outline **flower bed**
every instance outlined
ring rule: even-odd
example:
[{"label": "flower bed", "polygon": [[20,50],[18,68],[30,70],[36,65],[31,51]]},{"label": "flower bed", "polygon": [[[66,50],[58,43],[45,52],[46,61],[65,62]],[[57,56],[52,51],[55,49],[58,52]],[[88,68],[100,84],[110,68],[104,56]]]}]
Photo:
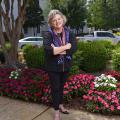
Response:
[{"label": "flower bed", "polygon": [[20,74],[17,79],[13,78],[10,78],[10,74],[12,70],[15,73],[16,70],[12,69],[1,69],[0,72],[0,93],[1,95],[5,95],[9,96],[13,98],[20,98],[26,100],[39,101],[43,100],[41,99],[42,97],[44,92],[43,90],[48,87],[49,87],[48,82],[48,76],[46,72],[38,69],[22,69],[20,73],[18,74]]},{"label": "flower bed", "polygon": [[[111,79],[120,79],[120,75],[119,72],[113,71],[115,72],[107,72],[105,76],[104,74],[104,79],[100,76],[96,78],[95,76],[88,74],[82,74],[74,75],[68,78],[67,82],[65,83],[64,90],[64,97],[65,101],[69,102],[71,100],[75,98],[73,97],[79,97],[83,98],[85,104],[85,108],[93,112],[99,112],[106,113],[104,112],[111,113],[120,114],[120,83],[117,82],[119,81],[112,81],[115,84],[111,86],[107,83],[111,82]],[[23,70],[7,69],[1,68],[0,71],[0,94],[14,98],[19,98],[21,99],[33,101],[40,102],[47,104],[47,103],[51,103],[51,94],[50,96],[51,91],[49,83],[49,79],[48,75],[45,71],[38,69],[21,69]],[[102,81],[99,83],[100,87],[95,87],[96,84],[98,84],[97,81]],[[110,80],[105,81],[106,77],[108,80],[110,77]],[[96,79],[100,78],[103,80],[98,80]],[[104,85],[104,87],[103,87],[100,85]]]},{"label": "flower bed", "polygon": [[103,75],[96,77],[95,78],[95,79],[93,83],[94,83],[94,87],[89,89],[87,94],[85,95],[83,95],[83,99],[85,100],[86,104],[87,105],[85,105],[87,109],[93,112],[109,113],[120,114],[120,90],[119,92],[120,88],[120,85],[115,78],[110,75],[101,74]]}]

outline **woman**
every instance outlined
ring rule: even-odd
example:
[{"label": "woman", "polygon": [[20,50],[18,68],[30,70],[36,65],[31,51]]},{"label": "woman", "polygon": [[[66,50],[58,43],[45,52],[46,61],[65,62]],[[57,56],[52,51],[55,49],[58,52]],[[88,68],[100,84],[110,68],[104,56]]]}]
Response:
[{"label": "woman", "polygon": [[71,65],[72,55],[76,50],[76,43],[74,34],[65,26],[66,21],[66,17],[58,10],[51,10],[48,16],[48,23],[50,27],[46,33],[45,32],[43,44],[44,46],[46,62],[46,68],[48,72],[51,85],[51,91],[53,103],[53,106],[55,110],[55,113],[54,120],[60,120],[60,112],[64,113],[65,114],[69,114],[68,110],[65,109],[63,105],[63,92],[64,84],[67,78],[68,73]]}]

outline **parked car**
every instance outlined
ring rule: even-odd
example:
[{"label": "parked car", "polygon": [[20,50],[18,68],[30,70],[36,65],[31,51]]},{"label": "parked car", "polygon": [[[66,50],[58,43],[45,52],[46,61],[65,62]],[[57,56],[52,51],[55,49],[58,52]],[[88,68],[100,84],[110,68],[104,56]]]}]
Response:
[{"label": "parked car", "polygon": [[92,34],[86,35],[83,37],[78,37],[76,38],[84,41],[88,41],[101,40],[112,40],[113,43],[117,43],[120,42],[120,36],[116,36],[112,33],[108,31],[94,31]]},{"label": "parked car", "polygon": [[18,49],[22,49],[25,45],[29,44],[33,45],[37,45],[39,47],[43,45],[43,37],[25,37],[27,38],[20,39],[18,43]]}]

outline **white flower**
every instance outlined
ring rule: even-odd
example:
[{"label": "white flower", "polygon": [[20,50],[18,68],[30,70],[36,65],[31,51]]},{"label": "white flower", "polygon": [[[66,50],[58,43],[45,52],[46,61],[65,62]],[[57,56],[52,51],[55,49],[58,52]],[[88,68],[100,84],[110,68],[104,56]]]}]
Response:
[{"label": "white flower", "polygon": [[17,77],[16,77],[13,79],[17,79]]},{"label": "white flower", "polygon": [[109,84],[105,83],[102,85],[106,86]]},{"label": "white flower", "polygon": [[18,70],[12,71],[10,74],[9,78],[17,79],[19,75],[19,72],[22,70],[20,69]]},{"label": "white flower", "polygon": [[112,83],[108,84],[113,87],[117,87],[116,86],[115,84],[110,84]]},{"label": "white flower", "polygon": [[[102,90],[102,88],[103,88],[103,90],[107,90],[108,89],[108,90],[113,90],[113,89],[109,89],[109,86],[110,88],[116,88],[116,83],[118,82],[117,81],[114,77],[111,76],[111,75],[105,75],[105,74],[101,74],[101,75],[95,78],[94,83],[95,83],[95,88],[99,88],[100,87],[101,90]],[[103,86],[103,87],[102,87]]]},{"label": "white flower", "polygon": [[96,89],[98,86],[99,88],[99,84],[95,84]]}]

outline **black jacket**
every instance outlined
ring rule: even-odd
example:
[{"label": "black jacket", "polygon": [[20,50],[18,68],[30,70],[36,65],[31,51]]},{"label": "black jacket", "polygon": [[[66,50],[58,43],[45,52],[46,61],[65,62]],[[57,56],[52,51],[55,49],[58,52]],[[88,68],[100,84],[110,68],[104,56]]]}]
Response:
[{"label": "black jacket", "polygon": [[[44,35],[43,46],[44,46],[45,56],[45,64],[46,68],[44,68],[48,71],[59,72],[69,71],[69,70],[71,66],[71,60],[68,61],[67,59],[64,59],[64,63],[62,64],[58,64],[58,59],[59,55],[53,55],[53,48],[51,46],[52,42],[53,44],[53,39],[51,34],[48,30]],[[67,55],[70,55],[72,58],[72,54],[76,51],[76,41],[75,36],[70,30],[69,39],[69,44],[70,42],[72,46],[71,49],[67,50]]]}]

